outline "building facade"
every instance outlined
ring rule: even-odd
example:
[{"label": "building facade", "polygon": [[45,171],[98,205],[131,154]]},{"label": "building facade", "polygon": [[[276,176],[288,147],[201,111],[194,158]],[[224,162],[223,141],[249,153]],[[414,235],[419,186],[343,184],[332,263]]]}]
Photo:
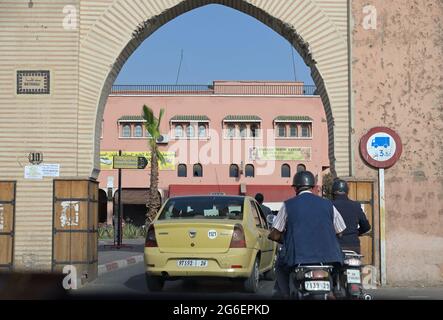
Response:
[{"label": "building facade", "polygon": [[[16,187],[7,187],[10,192],[0,200],[0,210],[13,221],[12,228],[4,227],[0,239],[0,264],[19,270],[50,270],[53,265],[55,237],[53,223],[56,218],[54,179],[75,180],[97,179],[100,169],[100,142],[101,124],[106,103],[114,81],[125,62],[143,41],[164,24],[189,11],[204,5],[217,3],[239,10],[261,21],[286,39],[300,54],[309,67],[324,106],[328,128],[328,152],[331,171],[355,181],[369,181],[373,187],[373,195],[366,200],[374,205],[374,265],[382,284],[407,285],[434,285],[443,283],[443,141],[440,136],[443,129],[442,104],[443,68],[442,31],[443,3],[439,0],[418,0],[406,5],[403,1],[329,0],[266,1],[248,0],[148,0],[144,1],[122,0],[89,1],[85,0],[62,0],[58,1],[16,1],[0,2],[0,119],[0,182],[10,182]],[[397,164],[385,171],[385,216],[380,215],[378,188],[378,172],[364,162],[357,149],[360,138],[375,126],[387,126],[396,130],[403,142],[403,153]],[[26,177],[25,172],[32,154],[40,154],[44,164],[58,164],[58,176]],[[385,223],[385,236],[379,236],[383,219]],[[387,244],[382,251],[381,243]]]},{"label": "building facade", "polygon": [[[118,173],[112,166],[113,157],[120,149],[123,155],[136,155],[149,157],[148,141],[150,137],[144,127],[144,121],[141,115],[143,105],[149,106],[157,117],[161,108],[165,111],[160,128],[162,136],[157,142],[160,150],[165,156],[166,163],[160,164],[159,187],[164,200],[168,196],[216,193],[220,194],[253,195],[259,192],[264,194],[265,202],[277,211],[283,201],[293,196],[292,178],[297,170],[311,170],[317,177],[317,184],[321,186],[323,174],[329,169],[327,128],[324,110],[320,97],[315,94],[315,87],[298,82],[241,82],[215,81],[211,86],[114,86],[106,106],[103,120],[101,140],[101,171],[98,179],[103,194],[115,193],[118,182]],[[144,170],[122,170],[124,216],[142,224],[146,208],[146,191],[149,186],[150,165]],[[112,222],[112,205],[107,211],[107,223]],[[105,220],[102,208],[101,221]]]}]

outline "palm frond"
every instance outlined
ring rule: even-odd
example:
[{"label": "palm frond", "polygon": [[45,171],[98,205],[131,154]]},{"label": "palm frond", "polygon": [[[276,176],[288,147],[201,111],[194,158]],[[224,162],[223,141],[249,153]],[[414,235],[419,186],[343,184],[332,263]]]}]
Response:
[{"label": "palm frond", "polygon": [[160,125],[163,115],[164,117],[165,110],[162,108],[159,113],[159,115],[157,123],[157,130],[159,130]]},{"label": "palm frond", "polygon": [[153,111],[148,106],[144,105],[143,106],[143,111],[142,115],[144,119],[149,124],[153,123],[155,118],[154,115]]}]

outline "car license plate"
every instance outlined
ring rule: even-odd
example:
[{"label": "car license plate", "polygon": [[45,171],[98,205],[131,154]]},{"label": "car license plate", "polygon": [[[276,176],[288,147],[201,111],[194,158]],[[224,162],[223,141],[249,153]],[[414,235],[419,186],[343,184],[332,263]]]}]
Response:
[{"label": "car license plate", "polygon": [[328,281],[306,281],[305,284],[305,289],[309,291],[330,291],[330,282]]},{"label": "car license plate", "polygon": [[178,260],[177,262],[177,266],[180,267],[187,268],[185,267],[190,267],[203,268],[208,266],[208,261],[206,260],[198,260],[190,259],[187,259],[183,260]]},{"label": "car license plate", "polygon": [[347,282],[349,283],[353,283],[360,284],[361,282],[360,271],[358,270],[352,269],[348,269],[347,272]]}]

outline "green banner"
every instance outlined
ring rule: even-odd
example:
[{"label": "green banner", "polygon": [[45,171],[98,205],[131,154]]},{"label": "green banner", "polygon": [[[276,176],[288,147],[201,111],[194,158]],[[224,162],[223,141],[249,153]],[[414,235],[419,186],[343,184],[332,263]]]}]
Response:
[{"label": "green banner", "polygon": [[267,161],[272,161],[281,160],[288,161],[286,160],[301,161],[311,161],[311,147],[249,147],[249,161],[261,161],[259,160]]}]

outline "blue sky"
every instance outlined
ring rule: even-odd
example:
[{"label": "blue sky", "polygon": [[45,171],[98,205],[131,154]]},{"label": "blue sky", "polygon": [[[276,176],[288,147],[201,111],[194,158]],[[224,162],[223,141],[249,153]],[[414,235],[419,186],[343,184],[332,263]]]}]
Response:
[{"label": "blue sky", "polygon": [[[243,13],[221,5],[208,5],[191,11],[180,16],[163,26],[144,41],[128,60],[122,69],[114,84],[176,84],[181,52],[183,49],[183,60],[179,77],[178,84],[208,84],[215,80],[294,80],[294,75],[291,50],[293,50],[288,42],[278,34],[257,20]],[[309,69],[294,49],[294,57],[297,79],[313,85]]]}]

